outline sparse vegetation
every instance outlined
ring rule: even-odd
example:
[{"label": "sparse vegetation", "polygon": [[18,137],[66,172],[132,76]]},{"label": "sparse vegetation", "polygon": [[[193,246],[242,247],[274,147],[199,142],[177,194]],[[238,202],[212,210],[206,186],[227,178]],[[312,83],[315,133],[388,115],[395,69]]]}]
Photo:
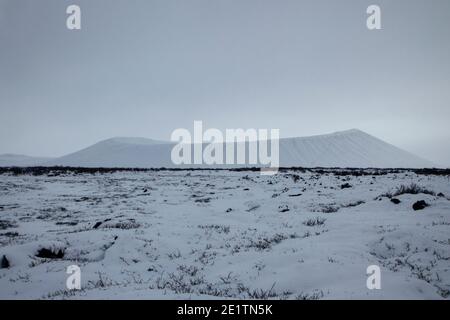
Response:
[{"label": "sparse vegetation", "polygon": [[302,293],[296,296],[295,300],[319,300],[323,298],[324,296],[324,294],[322,290],[318,291],[316,291],[310,294],[311,293]]},{"label": "sparse vegetation", "polygon": [[357,201],[344,204],[341,205],[342,208],[346,208],[355,207],[365,203],[365,201],[361,200]]},{"label": "sparse vegetation", "polygon": [[0,230],[4,230],[9,228],[13,228],[17,227],[17,224],[11,221],[7,220],[0,220]]},{"label": "sparse vegetation", "polygon": [[211,225],[199,225],[198,227],[202,229],[208,230],[212,230],[219,233],[223,233],[228,234],[230,231],[230,226],[221,225],[217,225],[213,224]]},{"label": "sparse vegetation", "polygon": [[276,234],[270,237],[261,237],[256,240],[250,239],[250,244],[246,246],[248,247],[246,248],[254,248],[257,250],[266,250],[272,248],[272,246],[278,244],[284,240],[291,238],[292,239],[297,238],[297,234],[286,235],[288,234]]},{"label": "sparse vegetation", "polygon": [[36,254],[36,257],[50,259],[62,259],[64,256],[64,249],[52,249],[54,248],[49,249],[45,248],[40,248]]},{"label": "sparse vegetation", "polygon": [[413,183],[409,185],[402,185],[400,186],[393,192],[392,197],[394,197],[405,194],[417,194],[421,193],[422,194],[426,194],[435,196],[436,194],[435,192],[424,188],[414,183]]},{"label": "sparse vegetation", "polygon": [[277,297],[278,295],[274,290],[275,284],[274,282],[271,288],[266,290],[262,289],[247,290],[248,297],[251,299],[264,300],[268,300],[266,299]]},{"label": "sparse vegetation", "polygon": [[307,226],[311,227],[315,226],[319,226],[324,225],[324,224],[326,220],[325,218],[317,217],[315,218],[311,218],[303,222],[304,225]]},{"label": "sparse vegetation", "polygon": [[339,211],[340,207],[335,204],[320,204],[319,203],[318,208],[314,208],[311,210],[315,212],[330,213],[334,213]]},{"label": "sparse vegetation", "polygon": [[98,278],[98,280],[94,281],[88,281],[88,284],[92,286],[94,288],[105,288],[114,285],[114,282],[103,273],[101,272],[97,272]]},{"label": "sparse vegetation", "polygon": [[426,189],[427,188],[422,187],[415,183],[412,183],[408,185],[401,185],[391,192],[386,192],[382,194],[375,198],[375,200],[379,200],[384,197],[391,199],[391,198],[406,194],[425,194],[429,195],[436,196],[436,193],[434,191]]},{"label": "sparse vegetation", "polygon": [[[333,265],[342,269],[339,280],[346,289],[348,277],[354,277],[346,266],[352,263],[367,263],[367,253],[372,253],[373,262],[400,274],[400,279],[427,281],[437,289],[411,293],[414,297],[427,299],[437,293],[446,298],[450,292],[449,279],[445,269],[450,261],[448,232],[450,224],[444,193],[448,194],[446,176],[419,176],[411,169],[339,169],[317,168],[280,171],[284,173],[268,177],[258,175],[260,170],[242,170],[230,174],[227,170],[181,170],[101,171],[95,173],[72,170],[51,172],[42,176],[13,176],[9,173],[2,176],[0,187],[2,191],[0,230],[1,255],[8,261],[9,269],[1,269],[0,283],[6,295],[22,297],[31,295],[47,299],[94,297],[100,292],[104,297],[123,297],[150,293],[150,297],[172,298],[182,294],[192,298],[275,299],[292,299],[311,300],[343,295],[338,285],[330,292],[322,293],[323,283],[317,281],[316,290],[303,292],[296,284],[315,271],[318,279]],[[64,266],[75,264],[82,266],[82,291],[68,291],[54,285],[56,277],[64,273]],[[411,205],[422,198],[432,207],[414,215]],[[35,294],[43,271],[50,280],[44,291]],[[390,189],[390,198],[381,203],[372,201],[375,195]],[[395,192],[419,194],[419,196],[399,196],[402,205],[393,206]],[[367,294],[352,286],[352,280],[348,288],[358,295]],[[350,254],[347,249],[359,240],[360,244]],[[340,185],[350,184],[352,189],[341,191]],[[393,296],[402,298],[402,292],[393,292]],[[51,251],[38,253],[39,248]],[[380,237],[386,238],[375,245]],[[212,197],[210,202],[201,202]]]},{"label": "sparse vegetation", "polygon": [[135,221],[132,219],[125,221],[121,221],[117,222],[105,223],[98,226],[101,228],[113,228],[127,230],[132,229],[136,229],[140,227],[140,224]]}]

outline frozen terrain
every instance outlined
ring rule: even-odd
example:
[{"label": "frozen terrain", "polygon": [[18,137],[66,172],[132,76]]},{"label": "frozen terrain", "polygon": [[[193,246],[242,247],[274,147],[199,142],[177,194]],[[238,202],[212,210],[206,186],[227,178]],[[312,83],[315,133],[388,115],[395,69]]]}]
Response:
[{"label": "frozen terrain", "polygon": [[[200,298],[347,299],[356,298],[369,299],[392,298],[434,299],[449,298],[450,288],[450,183],[447,175],[418,174],[411,171],[348,170],[288,170],[273,176],[263,176],[253,171],[124,171],[94,174],[66,171],[37,174],[15,174],[7,171],[0,175],[0,258],[5,257],[9,266],[0,269],[0,299],[33,298],[53,299],[130,298]],[[66,267],[74,264],[81,266],[82,291],[66,290]],[[380,265],[382,290],[368,290],[366,286],[366,268],[370,265]],[[417,211],[413,210],[413,204],[423,199],[429,206]],[[391,199],[397,199],[401,202],[396,204]]]},{"label": "frozen terrain", "polygon": [[[280,153],[279,157],[281,166],[286,167],[296,166],[309,167],[344,167],[367,168],[430,168],[436,166],[432,163],[359,130],[353,129],[335,133],[306,137],[280,139],[279,144]],[[102,141],[84,149],[44,163],[50,166],[54,165],[84,167],[125,167],[154,168],[165,167],[170,168],[175,166],[171,159],[171,153],[174,143],[141,138],[114,138]]]}]

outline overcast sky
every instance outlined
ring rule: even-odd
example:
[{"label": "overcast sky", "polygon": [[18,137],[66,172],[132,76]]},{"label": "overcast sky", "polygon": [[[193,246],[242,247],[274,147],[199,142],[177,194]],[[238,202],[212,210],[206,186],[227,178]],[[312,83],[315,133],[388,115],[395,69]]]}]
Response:
[{"label": "overcast sky", "polygon": [[[450,165],[450,1],[446,0],[370,0],[291,0],[122,0],[71,1],[53,0],[0,0],[0,153],[17,153],[40,156],[59,156],[83,148],[100,140],[116,136],[140,136],[168,141],[175,128],[193,128],[193,120],[203,120],[206,127],[224,128],[279,128],[282,137],[311,135],[357,128],[442,165]],[[66,6],[78,4],[82,11],[82,30],[72,32],[66,28]],[[369,31],[366,26],[366,9],[371,4],[379,4],[382,10],[382,30]]]}]

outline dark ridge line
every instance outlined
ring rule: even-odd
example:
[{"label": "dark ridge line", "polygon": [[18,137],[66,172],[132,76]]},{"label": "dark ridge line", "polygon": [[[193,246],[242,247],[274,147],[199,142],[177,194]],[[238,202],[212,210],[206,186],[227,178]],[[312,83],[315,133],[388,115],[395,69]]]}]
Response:
[{"label": "dark ridge line", "polygon": [[[19,167],[10,166],[8,167],[0,167],[0,174],[27,175],[57,175],[67,173],[84,174],[100,174],[120,172],[148,172],[171,171],[175,172],[182,171],[220,171],[243,172],[253,172],[260,171],[261,167],[222,168],[168,168],[164,167],[156,168],[141,168],[113,167],[109,168],[105,167],[77,167],[55,166],[48,167],[44,166]],[[450,175],[450,169],[426,168],[351,168],[347,167],[343,168],[337,167],[280,167],[278,172],[310,172],[318,174],[332,174],[341,176],[350,175],[354,176],[375,175],[383,175],[393,173],[398,173],[411,172],[423,175]]]}]

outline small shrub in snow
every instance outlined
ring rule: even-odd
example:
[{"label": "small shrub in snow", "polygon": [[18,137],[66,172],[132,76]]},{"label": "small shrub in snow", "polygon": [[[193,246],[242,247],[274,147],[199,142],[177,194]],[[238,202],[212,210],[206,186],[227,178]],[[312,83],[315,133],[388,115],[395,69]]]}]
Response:
[{"label": "small shrub in snow", "polygon": [[181,257],[181,253],[178,249],[177,251],[175,251],[171,253],[170,253],[167,255],[171,260],[180,258]]},{"label": "small shrub in snow", "polygon": [[436,196],[435,192],[424,188],[414,183],[413,183],[409,185],[402,185],[398,187],[392,192],[388,192],[381,194],[377,197],[376,196],[375,200],[381,200],[381,198],[386,197],[390,199],[394,197],[399,196],[405,194],[426,194]]},{"label": "small shrub in snow", "polygon": [[192,277],[196,276],[199,271],[198,267],[194,265],[190,265],[190,266],[182,264],[177,267],[178,270],[183,273]]},{"label": "small shrub in snow", "polygon": [[319,226],[324,225],[324,224],[326,220],[325,218],[317,217],[316,218],[312,218],[307,220],[303,222],[303,224],[310,227],[315,226]]},{"label": "small shrub in snow", "polygon": [[318,300],[324,297],[324,295],[323,291],[316,291],[311,294],[307,293],[302,293],[296,296],[296,299],[299,300]]},{"label": "small shrub in snow", "polygon": [[275,286],[275,282],[270,289],[266,290],[261,289],[257,289],[252,291],[248,290],[248,292],[247,292],[250,299],[265,300],[270,299],[268,298],[273,298],[278,296],[276,292],[273,290]]},{"label": "small shrub in snow", "polygon": [[328,257],[327,261],[328,259],[328,262],[332,263],[336,263],[339,262],[335,259],[331,257]]},{"label": "small shrub in snow", "polygon": [[284,240],[291,238],[291,239],[299,237],[295,234],[288,235],[284,234],[275,234],[274,236],[270,237],[263,237],[256,240],[250,240],[251,243],[246,247],[249,248],[254,248],[258,250],[263,250],[270,249],[273,245],[278,244]]},{"label": "small shrub in snow", "polygon": [[168,278],[164,279],[162,276],[156,280],[156,288],[160,289],[164,289],[168,288],[178,294],[194,293],[194,286],[200,285],[200,284],[204,283],[204,278],[201,276],[196,276],[193,278],[190,277],[181,270],[179,273],[169,273]]},{"label": "small shrub in snow", "polygon": [[203,198],[197,199],[193,202],[197,203],[208,203],[212,200],[211,199],[210,197],[206,197],[208,198]]},{"label": "small shrub in snow", "polygon": [[251,212],[261,207],[259,206],[261,205],[257,204],[252,203],[248,204],[249,208],[245,211],[247,212]]},{"label": "small shrub in snow", "polygon": [[88,284],[93,287],[96,288],[104,288],[109,287],[114,285],[113,281],[106,276],[102,273],[101,272],[97,272],[99,279],[96,281],[88,281]]},{"label": "small shrub in snow", "polygon": [[9,228],[13,228],[18,227],[16,226],[18,225],[13,222],[6,220],[0,220],[0,230],[4,230]]},{"label": "small shrub in snow", "polygon": [[391,192],[386,192],[384,193],[383,193],[376,197],[374,200],[378,200],[380,201],[383,199],[381,198],[387,197],[385,198],[391,199],[393,196]]},{"label": "small shrub in snow", "polygon": [[202,229],[211,230],[213,230],[219,233],[223,233],[228,234],[230,231],[230,226],[222,225],[199,225],[198,227]]},{"label": "small shrub in snow", "polygon": [[112,222],[103,224],[99,227],[104,228],[113,228],[127,230],[132,229],[136,229],[140,227],[140,224],[131,219],[127,221]]},{"label": "small shrub in snow", "polygon": [[419,193],[431,195],[435,196],[436,195],[434,191],[431,191],[424,188],[414,183],[413,183],[409,185],[402,185],[396,189],[392,195],[393,197],[398,196],[404,194],[419,194]]},{"label": "small shrub in snow", "polygon": [[207,265],[213,263],[215,258],[217,254],[218,253],[214,252],[202,251],[202,252],[196,260],[197,261],[198,261],[204,265]]},{"label": "small shrub in snow", "polygon": [[311,207],[311,211],[314,212],[329,213],[333,213],[338,212],[341,207],[341,206],[338,205],[334,203],[329,203],[331,204],[315,204],[312,206]]},{"label": "small shrub in snow", "polygon": [[341,207],[344,208],[355,207],[365,203],[365,201],[359,200],[360,201],[351,202],[346,204],[342,204]]},{"label": "small shrub in snow", "polygon": [[36,254],[36,257],[42,258],[55,259],[60,259],[64,257],[64,250],[62,249],[57,249],[59,250],[53,249],[41,248],[41,250],[40,248]]},{"label": "small shrub in snow", "polygon": [[438,225],[450,226],[450,222],[442,221],[438,221],[440,222],[433,221],[432,224],[432,226],[440,226]]}]

